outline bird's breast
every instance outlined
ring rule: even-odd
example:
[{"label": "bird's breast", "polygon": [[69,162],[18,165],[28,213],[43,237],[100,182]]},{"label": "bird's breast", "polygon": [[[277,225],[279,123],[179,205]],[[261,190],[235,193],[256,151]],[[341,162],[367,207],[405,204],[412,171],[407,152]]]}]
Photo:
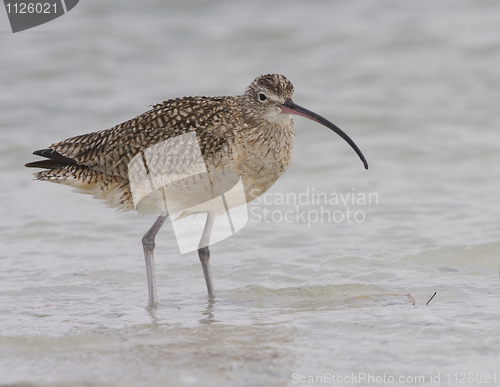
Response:
[{"label": "bird's breast", "polygon": [[293,128],[293,123],[286,125],[268,125],[263,128],[254,128],[247,131],[243,131],[243,136],[239,137],[240,142],[237,146],[238,152],[237,170],[242,178],[248,203],[268,190],[285,171],[291,162],[295,134]]}]

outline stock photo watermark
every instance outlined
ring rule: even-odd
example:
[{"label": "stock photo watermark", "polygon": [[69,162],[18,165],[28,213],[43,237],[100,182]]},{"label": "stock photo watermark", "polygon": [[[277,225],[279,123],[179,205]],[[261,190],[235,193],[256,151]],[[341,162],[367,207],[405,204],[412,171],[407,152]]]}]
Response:
[{"label": "stock photo watermark", "polygon": [[[375,206],[379,204],[379,198],[378,193],[357,192],[353,187],[350,192],[320,192],[310,186],[298,193],[293,192],[287,193],[266,193],[251,202],[249,221],[255,223],[263,222],[268,223],[306,223],[310,228],[313,224],[322,223],[363,223],[366,219],[366,214],[364,209],[368,206]],[[258,196],[257,192],[251,192],[253,196]]]},{"label": "stock photo watermark", "polygon": [[[308,227],[318,223],[361,223],[366,220],[365,207],[379,205],[378,193],[357,192],[353,187],[350,192],[319,192],[313,188],[307,187],[303,192],[275,193],[263,193],[257,189],[247,192],[241,176],[234,170],[215,167],[210,159],[204,158],[195,132],[189,132],[157,143],[141,151],[132,158],[128,164],[128,179],[135,209],[139,211],[169,214],[181,254],[203,248],[236,234],[249,221],[256,223],[266,222],[306,223]],[[247,200],[251,200],[251,210],[247,208]]]},{"label": "stock photo watermark", "polygon": [[360,372],[358,373],[343,374],[327,373],[315,375],[308,375],[297,373],[291,374],[291,380],[293,384],[305,384],[309,385],[314,384],[334,384],[347,385],[351,384],[356,385],[362,384],[373,385],[381,385],[404,384],[414,385],[425,384],[431,385],[452,384],[468,385],[473,384],[487,384],[485,385],[497,384],[497,373],[431,373],[428,375],[402,375],[396,376],[384,374],[380,375],[376,375],[368,373]]}]

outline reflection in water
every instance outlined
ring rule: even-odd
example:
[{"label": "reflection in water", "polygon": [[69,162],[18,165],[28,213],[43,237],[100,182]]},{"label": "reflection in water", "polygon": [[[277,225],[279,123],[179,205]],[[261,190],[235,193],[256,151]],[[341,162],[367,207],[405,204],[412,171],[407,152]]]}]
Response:
[{"label": "reflection in water", "polygon": [[208,325],[213,323],[216,322],[222,322],[220,321],[216,321],[214,315],[214,308],[216,300],[210,297],[207,301],[207,306],[203,312],[202,311],[202,315],[206,316],[206,317],[199,320],[199,323]]},{"label": "reflection in water", "polygon": [[[151,327],[158,326],[163,326],[166,324],[170,325],[172,320],[168,318],[171,318],[174,311],[183,311],[187,308],[173,305],[168,305],[160,303],[158,305],[152,306],[148,306],[144,308],[147,314],[151,320]],[[212,298],[208,298],[205,305],[204,309],[202,309],[201,314],[204,317],[197,321],[203,325],[208,325],[217,322],[223,322],[220,320],[216,320],[214,312],[216,303],[216,300]],[[200,305],[196,304],[196,308]],[[167,314],[163,313],[167,310]]]}]

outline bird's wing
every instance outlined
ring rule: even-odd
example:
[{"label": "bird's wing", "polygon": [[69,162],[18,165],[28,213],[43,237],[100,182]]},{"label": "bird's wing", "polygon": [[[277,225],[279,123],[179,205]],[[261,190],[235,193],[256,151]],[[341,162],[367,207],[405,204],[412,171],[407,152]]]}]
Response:
[{"label": "bird's wing", "polygon": [[150,110],[130,120],[109,129],[73,137],[51,145],[50,149],[67,159],[72,160],[77,164],[113,176],[120,176],[127,179],[129,163],[132,159],[146,149],[162,142],[190,132],[195,132],[203,157],[208,157],[216,152],[220,152],[227,142],[227,130],[235,126],[227,112],[231,109],[233,102],[229,97],[214,98],[210,97],[186,97],[166,101],[156,105]]}]

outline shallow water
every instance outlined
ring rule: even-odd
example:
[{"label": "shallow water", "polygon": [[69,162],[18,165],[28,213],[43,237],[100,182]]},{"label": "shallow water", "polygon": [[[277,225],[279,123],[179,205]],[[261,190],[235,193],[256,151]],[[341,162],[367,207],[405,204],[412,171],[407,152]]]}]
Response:
[{"label": "shallow water", "polygon": [[[10,34],[6,14],[0,11],[0,158],[2,163],[0,201],[0,385],[24,383],[30,386],[254,386],[331,384],[327,377],[335,374],[336,385],[383,385],[387,384],[468,385],[500,384],[500,276],[500,151],[498,106],[500,102],[500,3],[493,1],[453,1],[406,3],[395,1],[311,2],[151,2],[147,4],[86,0],[65,16],[38,28],[19,34]],[[353,138],[367,158],[371,168],[366,172],[354,152],[338,137],[316,123],[296,117],[297,136],[293,164],[266,197],[249,205],[249,223],[236,235],[211,247],[216,300],[208,301],[197,253],[180,254],[169,221],[159,233],[155,253],[160,308],[147,311],[147,292],[141,238],[155,218],[115,213],[88,196],[74,194],[68,187],[34,181],[23,164],[35,159],[31,152],[68,137],[113,126],[147,110],[147,105],[182,95],[239,95],[257,75],[273,72],[285,74],[295,85],[295,101],[335,122]]]}]

